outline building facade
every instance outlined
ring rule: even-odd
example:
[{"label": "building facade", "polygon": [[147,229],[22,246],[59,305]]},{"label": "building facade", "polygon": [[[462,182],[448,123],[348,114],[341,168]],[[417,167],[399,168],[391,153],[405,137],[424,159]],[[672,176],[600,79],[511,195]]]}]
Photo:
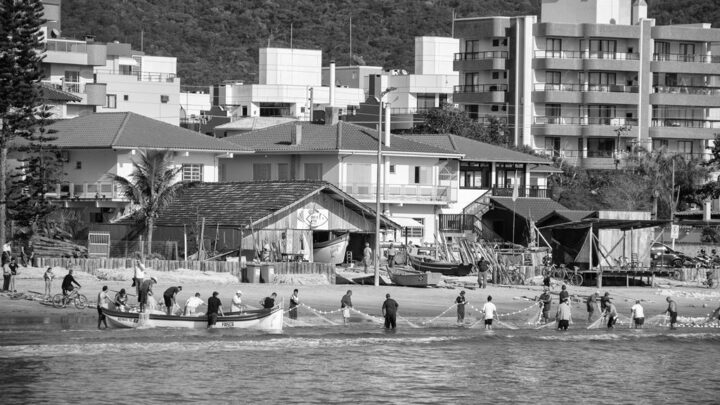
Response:
[{"label": "building facade", "polygon": [[460,40],[460,52],[455,55],[454,69],[460,73],[460,84],[455,88],[454,99],[474,118],[481,119],[487,115],[505,117],[518,145],[527,145],[540,152],[589,168],[613,168],[633,146],[639,145],[648,149],[666,148],[670,152],[701,157],[720,126],[720,55],[715,55],[720,38],[720,29],[713,29],[707,24],[656,26],[654,19],[647,19],[647,6],[644,0],[543,0],[540,20],[535,16],[469,18],[456,18],[454,36]]}]

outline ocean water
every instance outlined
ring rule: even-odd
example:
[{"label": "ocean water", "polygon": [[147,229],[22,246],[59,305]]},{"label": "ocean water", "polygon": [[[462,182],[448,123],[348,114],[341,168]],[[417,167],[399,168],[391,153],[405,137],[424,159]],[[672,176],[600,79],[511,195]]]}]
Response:
[{"label": "ocean water", "polygon": [[720,378],[716,369],[720,355],[720,329],[698,329],[588,330],[580,326],[565,333],[549,329],[497,329],[491,333],[478,328],[412,328],[401,323],[397,331],[387,332],[371,323],[286,328],[282,334],[266,334],[254,331],[149,329],[139,330],[94,330],[96,318],[85,314],[52,318],[0,319],[0,400],[3,404],[26,403],[260,403],[533,403],[596,403],[600,404],[717,403],[720,399]]}]

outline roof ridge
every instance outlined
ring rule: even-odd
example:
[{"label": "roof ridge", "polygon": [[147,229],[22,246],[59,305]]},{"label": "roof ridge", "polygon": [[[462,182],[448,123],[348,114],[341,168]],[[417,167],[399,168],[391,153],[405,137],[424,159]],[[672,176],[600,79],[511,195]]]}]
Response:
[{"label": "roof ridge", "polygon": [[114,147],[121,134],[124,130],[129,119],[132,113],[130,112],[125,112],[125,117],[122,122],[115,135],[110,143],[110,147]]},{"label": "roof ridge", "polygon": [[447,136],[450,143],[453,148],[453,150],[458,151],[458,149],[454,141],[453,136],[452,134],[448,134],[445,136]]}]

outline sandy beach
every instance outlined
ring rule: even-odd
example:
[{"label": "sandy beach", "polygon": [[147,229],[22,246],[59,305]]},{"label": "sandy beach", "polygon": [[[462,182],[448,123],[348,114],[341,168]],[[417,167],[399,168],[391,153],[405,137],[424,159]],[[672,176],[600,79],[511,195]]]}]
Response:
[{"label": "sandy beach", "polygon": [[[145,277],[155,276],[159,284],[154,288],[156,299],[162,302],[162,293],[166,288],[177,285],[184,287],[177,301],[181,304],[197,291],[205,301],[214,291],[219,291],[225,310],[229,309],[231,297],[238,289],[243,291],[243,303],[259,307],[259,301],[275,291],[286,307],[293,288],[299,288],[301,303],[322,311],[338,310],[341,298],[348,289],[353,291],[352,299],[355,309],[378,317],[386,292],[400,304],[400,315],[418,321],[428,320],[437,316],[450,307],[461,290],[465,289],[468,303],[480,309],[491,294],[500,314],[508,314],[504,319],[519,322],[527,318],[529,311],[516,313],[533,305],[535,298],[543,292],[541,286],[497,286],[490,284],[487,289],[453,287],[449,288],[414,288],[393,286],[331,285],[318,276],[294,276],[290,279],[280,276],[277,283],[269,284],[239,283],[237,277],[227,273],[210,273],[188,270],[161,272],[148,268]],[[705,317],[720,305],[720,290],[704,288],[696,283],[682,283],[660,279],[657,287],[612,287],[600,289],[601,293],[610,292],[620,314],[628,315],[636,299],[641,299],[647,318],[665,312],[667,295],[677,300],[680,317]],[[71,307],[59,309],[41,303],[41,295],[44,290],[43,269],[29,267],[20,269],[16,280],[17,293],[24,293],[19,299],[6,292],[0,293],[0,315],[15,317],[59,316],[77,310]],[[82,285],[82,293],[88,297],[90,305],[85,311],[94,311],[97,294],[105,284],[112,292],[125,288],[128,293],[135,293],[131,287],[132,269],[116,270],[100,269],[90,274],[74,270],[75,279]],[[587,319],[584,298],[598,289],[589,287],[569,287],[573,302],[573,318],[581,324]],[[53,294],[60,292],[60,285],[68,269],[56,266],[52,289]],[[475,281],[474,276],[448,280],[454,284],[463,284],[469,286]],[[556,307],[559,287],[554,287],[552,316]],[[443,315],[449,318],[455,317],[454,309]],[[136,297],[132,296],[129,304],[136,304]],[[312,315],[307,309],[303,309],[302,314]],[[474,312],[469,310],[468,316],[474,316]]]}]

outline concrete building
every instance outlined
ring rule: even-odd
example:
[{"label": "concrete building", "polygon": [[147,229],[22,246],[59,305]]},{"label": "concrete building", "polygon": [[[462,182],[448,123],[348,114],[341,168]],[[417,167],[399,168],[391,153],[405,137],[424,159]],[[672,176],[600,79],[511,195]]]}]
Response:
[{"label": "concrete building", "polygon": [[44,72],[44,85],[64,91],[80,97],[80,101],[68,102],[65,111],[66,115],[62,118],[71,118],[94,112],[132,112],[175,125],[180,125],[180,81],[176,74],[176,58],[145,55],[143,52],[132,50],[130,44],[116,42],[110,43],[97,42],[90,35],[81,40],[63,38],[60,16],[61,0],[43,0],[44,14],[47,21],[42,28],[45,45],[45,58],[42,65]]},{"label": "concrete building", "polygon": [[[322,64],[322,52],[317,50],[275,48],[260,48],[259,53],[259,68],[258,72],[259,82],[255,84],[246,84],[239,82],[229,82],[213,86],[212,93],[212,104],[221,106],[230,111],[233,120],[245,117],[266,117],[270,116],[291,117],[299,120],[310,121],[312,117],[311,110],[323,110],[327,106],[339,108],[341,114],[346,114],[357,108],[364,99],[363,91],[358,88],[340,87],[323,85],[321,80]],[[330,61],[330,67],[334,66],[334,62]]]},{"label": "concrete building", "polygon": [[654,19],[647,19],[647,6],[644,0],[543,0],[540,21],[534,16],[466,18],[456,19],[454,37],[460,39],[460,52],[455,56],[454,69],[460,73],[460,84],[455,88],[453,99],[473,117],[480,119],[489,114],[506,118],[516,143],[530,146],[534,149],[588,168],[612,168],[633,145],[640,145],[649,149],[664,147],[669,151],[694,156],[701,156],[720,127],[720,57],[716,48],[720,40],[720,29],[710,28],[710,24],[656,26]]}]

